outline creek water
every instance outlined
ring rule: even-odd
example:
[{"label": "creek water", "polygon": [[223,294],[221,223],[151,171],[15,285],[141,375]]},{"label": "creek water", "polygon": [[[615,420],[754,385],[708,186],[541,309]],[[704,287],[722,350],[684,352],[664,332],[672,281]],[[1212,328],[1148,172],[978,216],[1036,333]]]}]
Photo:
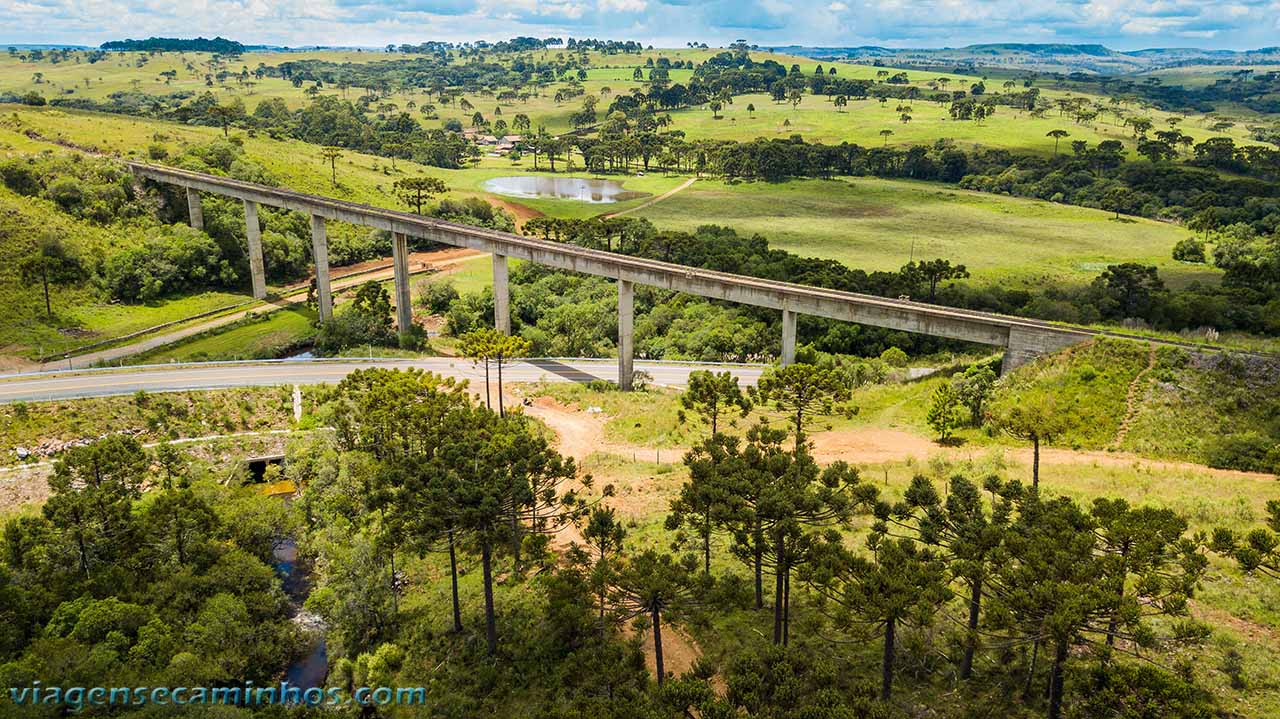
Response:
[{"label": "creek water", "polygon": [[622,184],[614,180],[543,176],[510,176],[490,179],[483,184],[484,189],[495,194],[524,198],[545,198],[573,200],[596,204],[611,203],[638,198],[647,194],[626,190]]},{"label": "creek water", "polygon": [[293,620],[316,637],[307,652],[288,667],[284,679],[290,686],[305,690],[309,688],[324,687],[328,669],[327,647],[323,634],[323,623],[319,618],[305,611],[302,606],[311,589],[309,573],[306,565],[298,562],[296,542],[292,539],[286,539],[278,542],[274,552],[274,568],[281,577],[284,590],[289,599]]}]

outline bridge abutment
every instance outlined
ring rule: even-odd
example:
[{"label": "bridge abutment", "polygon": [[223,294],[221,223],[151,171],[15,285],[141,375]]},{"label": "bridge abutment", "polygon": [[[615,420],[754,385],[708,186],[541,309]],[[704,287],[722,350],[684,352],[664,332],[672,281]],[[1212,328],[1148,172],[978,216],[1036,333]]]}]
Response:
[{"label": "bridge abutment", "polygon": [[[258,215],[258,206],[256,202],[244,200],[244,209],[248,254],[251,276],[252,294],[255,299],[264,299],[267,295],[265,276],[265,270],[261,240],[261,232]],[[203,220],[201,213],[201,225]]]},{"label": "bridge abutment", "polygon": [[1081,334],[1069,334],[1061,331],[1019,326],[1012,326],[1009,330],[1009,335],[1001,365],[1001,376],[1006,375],[1043,354],[1055,352],[1087,340],[1089,336]]}]

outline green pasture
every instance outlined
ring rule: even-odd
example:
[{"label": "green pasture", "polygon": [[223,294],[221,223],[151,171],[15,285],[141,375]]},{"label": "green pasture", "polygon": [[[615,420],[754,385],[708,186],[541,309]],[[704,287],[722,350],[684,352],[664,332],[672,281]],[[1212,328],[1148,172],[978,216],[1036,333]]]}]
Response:
[{"label": "green pasture", "polygon": [[[1103,140],[1119,140],[1131,148],[1137,143],[1131,130],[1123,126],[1113,115],[1105,114],[1085,125],[1052,109],[1041,118],[1007,106],[997,106],[996,114],[979,122],[951,119],[947,105],[923,100],[851,100],[845,108],[837,108],[829,98],[806,94],[798,105],[774,102],[767,94],[737,96],[718,113],[713,114],[707,106],[673,111],[673,129],[683,130],[689,137],[728,140],[749,140],[759,137],[784,139],[797,134],[810,141],[837,143],[847,141],[866,146],[892,146],[931,145],[942,139],[967,147],[982,146],[1053,155],[1055,142],[1046,133],[1060,129],[1070,134],[1059,143],[1059,152],[1070,152],[1072,140],[1084,140],[1092,146]],[[1178,129],[1200,141],[1219,135],[1231,135],[1237,142],[1252,144],[1241,127],[1223,133],[1213,132],[1194,118],[1180,123]],[[1169,112],[1143,111],[1144,115],[1152,118],[1157,129],[1166,129]],[[902,122],[902,114],[910,115],[910,122]],[[886,137],[880,133],[887,130],[893,133]]]},{"label": "green pasture", "polygon": [[[1132,136],[1113,115],[1106,114],[1085,126],[1051,112],[1039,119],[1001,105],[996,115],[980,123],[950,120],[946,106],[924,101],[856,101],[838,111],[829,98],[806,95],[798,107],[775,103],[764,94],[737,96],[717,121],[706,107],[674,111],[672,129],[685,131],[691,139],[707,138],[743,140],[800,134],[810,140],[883,144],[882,130],[894,130],[888,142],[902,145],[949,139],[962,144],[1051,152],[1053,144],[1044,134],[1053,129],[1066,129],[1073,137],[1094,143],[1106,139],[1119,139],[1134,145]],[[306,59],[358,64],[396,61],[410,56],[377,52],[311,51],[300,53],[252,53],[216,64],[210,55],[201,53],[113,54],[91,65],[82,52],[63,62],[23,62],[19,56],[0,55],[0,91],[23,93],[36,90],[48,99],[83,97],[101,101],[118,92],[144,92],[156,95],[213,92],[225,101],[238,97],[250,112],[264,99],[281,98],[292,108],[309,102],[305,89],[281,78],[238,80],[239,71]],[[430,128],[455,118],[467,127],[476,111],[492,122],[500,117],[509,121],[521,112],[554,134],[572,129],[568,118],[582,106],[580,96],[556,103],[555,95],[570,84],[559,81],[540,88],[527,88],[531,98],[499,103],[494,92],[462,94],[474,108],[463,111],[458,102],[446,106],[430,93],[410,88],[390,92],[375,104],[411,112]],[[721,50],[656,49],[635,55],[589,53],[590,67],[581,89],[600,98],[599,114],[606,110],[612,97],[648,84],[634,80],[634,70],[650,59],[703,61]],[[904,70],[849,63],[827,63],[774,53],[752,52],[754,61],[771,59],[810,76],[820,64],[827,71],[834,67],[838,77],[884,82],[888,74],[906,72],[909,83],[926,94],[939,90],[967,90],[984,77],[920,70]],[[1189,116],[1178,128],[1199,140],[1225,133],[1240,142],[1250,142],[1246,127],[1215,133],[1206,128],[1213,122],[1202,116]],[[1125,112],[1150,117],[1159,129],[1173,113],[1126,105]],[[1045,86],[1043,96],[1053,99],[1075,95],[1106,103],[1106,97]],[[362,88],[323,87],[319,93],[354,99],[366,91]],[[1188,80],[1212,79],[1215,68],[1186,70]],[[670,70],[671,82],[688,82],[693,70]],[[225,69],[234,76],[208,86],[206,76]],[[989,92],[1005,91],[998,77],[984,79]],[[910,106],[911,122],[902,124],[898,106]],[[422,111],[427,104],[435,106],[435,116],[429,119]],[[549,57],[561,51],[547,50],[528,54]],[[755,105],[755,113],[745,111],[748,104]],[[177,73],[171,80],[160,73]]]},{"label": "green pasture", "polygon": [[845,178],[829,180],[795,180],[783,183],[731,183],[703,178],[687,189],[631,215],[647,218],[662,228],[689,230],[708,223],[733,227],[741,234],[761,233],[775,245],[801,255],[830,258],[864,270],[896,270],[912,259],[946,258],[965,265],[977,280],[1015,280],[1035,285],[1060,280],[1088,281],[1111,263],[1133,261],[1154,264],[1176,276],[1210,277],[1213,272],[1200,266],[1183,265],[1170,259],[1171,248],[1188,233],[1173,225],[1138,218],[1113,219],[1112,213],[1042,201],[960,190],[930,183],[870,178]]},{"label": "green pasture", "polygon": [[265,315],[255,315],[226,328],[221,328],[180,343],[158,349],[133,358],[133,363],[145,363],[276,358],[284,351],[296,347],[314,335],[315,312],[296,304]]}]

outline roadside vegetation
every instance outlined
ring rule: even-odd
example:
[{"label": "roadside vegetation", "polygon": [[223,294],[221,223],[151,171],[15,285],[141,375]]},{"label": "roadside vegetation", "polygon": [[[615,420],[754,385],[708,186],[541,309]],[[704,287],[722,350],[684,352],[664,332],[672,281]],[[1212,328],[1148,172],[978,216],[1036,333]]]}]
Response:
[{"label": "roadside vegetation", "polygon": [[[55,457],[67,447],[109,435],[125,435],[146,443],[237,433],[287,429],[293,425],[293,400],[291,387],[272,387],[150,394],[142,391],[129,395],[60,401],[6,403],[0,416],[0,443],[9,449],[5,464],[16,463],[19,447],[26,451],[31,460]],[[309,388],[303,398],[311,397]]]}]

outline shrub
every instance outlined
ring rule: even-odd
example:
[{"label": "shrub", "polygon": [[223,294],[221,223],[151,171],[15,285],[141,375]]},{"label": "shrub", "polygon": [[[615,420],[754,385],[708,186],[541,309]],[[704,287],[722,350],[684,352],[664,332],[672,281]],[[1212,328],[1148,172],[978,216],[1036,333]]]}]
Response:
[{"label": "shrub", "polygon": [[1172,255],[1174,259],[1182,262],[1195,263],[1202,263],[1206,262],[1205,243],[1193,237],[1187,237],[1177,243],[1174,248]]},{"label": "shrub", "polygon": [[20,195],[33,196],[38,195],[41,190],[41,185],[37,174],[33,166],[28,162],[18,159],[11,159],[0,163],[0,178],[9,189]]},{"label": "shrub", "polygon": [[487,287],[481,291],[469,293],[462,296],[449,307],[446,319],[446,332],[451,335],[457,336],[481,327],[492,326],[494,315],[494,300],[491,288]]},{"label": "shrub", "polygon": [[419,282],[416,288],[417,303],[433,314],[442,314],[448,311],[451,304],[461,296],[451,282],[439,279],[429,279]]},{"label": "shrub", "polygon": [[907,354],[901,349],[897,347],[891,347],[881,352],[880,359],[890,367],[901,368],[906,366],[909,359]]},{"label": "shrub", "polygon": [[503,209],[497,208],[481,199],[473,197],[462,200],[443,199],[428,213],[433,217],[455,222],[509,232],[514,231],[515,227],[514,217]]},{"label": "shrub", "polygon": [[344,307],[331,319],[321,324],[315,340],[315,352],[321,355],[335,355],[343,349],[368,345],[383,347],[390,346],[398,346],[398,338],[388,324],[366,314],[356,311],[349,307]]},{"label": "shrub", "polygon": [[60,177],[50,183],[46,192],[47,196],[65,211],[72,212],[79,208],[84,202],[84,194],[78,179],[71,177]]},{"label": "shrub", "polygon": [[1280,472],[1280,446],[1276,441],[1257,432],[1246,432],[1221,436],[1211,441],[1206,450],[1206,460],[1210,467],[1257,472]]},{"label": "shrub", "polygon": [[152,231],[142,244],[119,252],[109,257],[103,269],[103,283],[114,298],[130,301],[150,301],[174,292],[204,287],[214,283],[224,283],[235,276],[222,262],[219,247],[212,239],[202,233],[183,226],[176,225]]},{"label": "shrub", "polygon": [[392,347],[399,346],[400,341],[391,323],[389,294],[377,281],[367,281],[358,289],[354,300],[321,325],[315,341],[315,349],[319,354],[332,355],[346,348],[364,345],[374,345],[382,347]]}]

